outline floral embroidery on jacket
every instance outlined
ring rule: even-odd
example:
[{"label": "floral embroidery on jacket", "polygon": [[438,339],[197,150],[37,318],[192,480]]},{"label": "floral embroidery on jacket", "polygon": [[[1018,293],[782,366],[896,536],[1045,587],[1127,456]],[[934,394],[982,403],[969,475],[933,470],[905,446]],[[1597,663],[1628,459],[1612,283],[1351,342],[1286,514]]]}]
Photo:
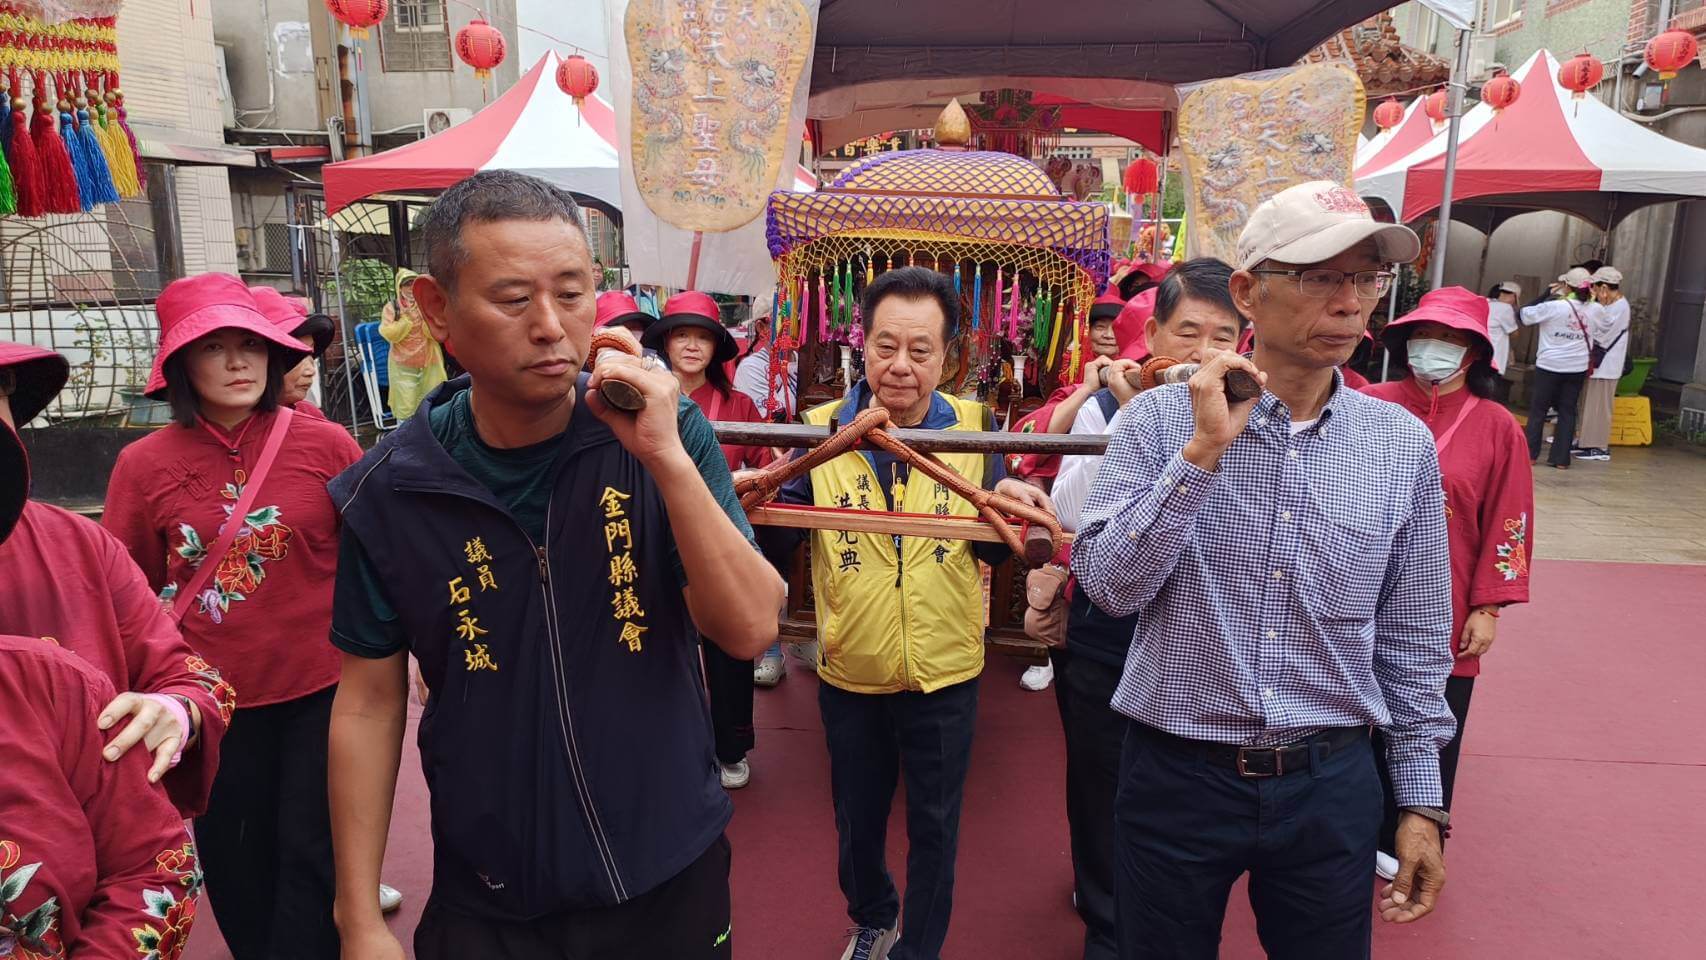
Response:
[{"label": "floral embroidery on jacket", "polygon": [[1506,541],[1496,547],[1497,559],[1493,565],[1502,574],[1505,581],[1514,581],[1526,576],[1528,572],[1528,560],[1526,552],[1526,529],[1527,517],[1526,512],[1513,519],[1507,519],[1504,524],[1507,535]]},{"label": "floral embroidery on jacket", "polygon": [[[275,504],[256,508],[242,518],[242,525],[225,556],[219,559],[211,580],[197,597],[197,609],[211,618],[214,623],[221,623],[232,602],[244,600],[257,589],[266,576],[264,564],[285,557],[293,531],[283,523],[280,509]],[[178,556],[190,562],[192,569],[198,569],[205,560],[208,548],[194,527],[187,523],[178,523],[182,542],[174,549]],[[229,524],[236,502],[241,496],[246,478],[245,471],[237,470],[234,483],[226,484],[220,495],[233,503],[222,505]]]},{"label": "floral embroidery on jacket", "polygon": [[186,843],[181,847],[161,852],[155,859],[161,876],[172,878],[179,890],[174,891],[171,886],[145,889],[142,894],[146,916],[159,923],[146,922],[140,927],[131,929],[139,955],[145,960],[179,960],[195,917],[196,902],[202,883],[202,876],[193,844]]},{"label": "floral embroidery on jacket", "polygon": [[0,840],[0,956],[20,960],[57,960],[66,956],[57,927],[59,910],[57,898],[50,897],[20,917],[13,911],[12,904],[21,897],[31,880],[43,865],[39,862],[18,866],[22,853],[20,846],[12,840]]},{"label": "floral embroidery on jacket", "polygon": [[224,722],[229,723],[237,702],[235,690],[222,676],[219,671],[198,655],[193,654],[185,658],[185,666],[197,679],[197,683],[211,695],[217,704],[221,718]]}]

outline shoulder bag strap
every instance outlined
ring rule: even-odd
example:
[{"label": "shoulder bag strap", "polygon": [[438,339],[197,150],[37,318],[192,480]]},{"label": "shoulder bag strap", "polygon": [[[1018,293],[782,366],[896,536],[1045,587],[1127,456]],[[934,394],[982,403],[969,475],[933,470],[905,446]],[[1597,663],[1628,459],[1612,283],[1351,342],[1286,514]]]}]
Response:
[{"label": "shoulder bag strap", "polygon": [[1437,454],[1442,458],[1447,448],[1450,444],[1459,428],[1472,410],[1476,408],[1482,401],[1479,397],[1472,395],[1467,398],[1456,417],[1447,429],[1436,438],[1436,446]]},{"label": "shoulder bag strap", "polygon": [[254,471],[250,474],[231,515],[191,576],[174,598],[170,615],[175,623],[180,623],[187,614],[191,600],[203,587],[233,543],[281,447],[293,415],[290,407],[280,406]]}]

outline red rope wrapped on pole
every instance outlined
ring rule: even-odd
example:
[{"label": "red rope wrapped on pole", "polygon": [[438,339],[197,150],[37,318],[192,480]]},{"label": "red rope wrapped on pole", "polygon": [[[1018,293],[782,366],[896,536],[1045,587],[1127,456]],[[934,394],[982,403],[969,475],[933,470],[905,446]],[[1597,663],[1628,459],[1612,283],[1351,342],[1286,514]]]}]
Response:
[{"label": "red rope wrapped on pole", "polygon": [[772,466],[737,483],[736,488],[744,509],[751,512],[767,504],[785,484],[813,468],[852,450],[862,439],[890,453],[971,503],[985,522],[1015,554],[1033,567],[1047,561],[1065,541],[1058,521],[1046,511],[1013,498],[977,486],[931,455],[917,451],[885,432],[890,422],[888,410],[874,407],[860,412],[851,422],[840,427],[827,441],[798,457]]}]

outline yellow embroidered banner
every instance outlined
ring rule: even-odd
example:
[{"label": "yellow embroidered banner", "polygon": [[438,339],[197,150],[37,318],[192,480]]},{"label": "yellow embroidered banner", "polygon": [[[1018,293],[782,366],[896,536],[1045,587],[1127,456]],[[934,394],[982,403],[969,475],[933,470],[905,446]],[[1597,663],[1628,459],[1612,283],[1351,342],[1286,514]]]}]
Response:
[{"label": "yellow embroidered banner", "polygon": [[812,13],[801,0],[631,0],[624,21],[627,52],[632,69],[631,163],[636,184],[648,207],[663,221],[687,231],[724,232],[744,225],[761,213],[784,164],[795,164],[797,145],[787,138],[792,103],[810,53],[813,34]]},{"label": "yellow embroidered banner", "polygon": [[1312,180],[1329,180],[1351,186],[1357,134],[1363,123],[1365,99],[1362,83],[1353,71],[1340,64],[1309,64],[1268,82],[1234,78],[1207,82],[1184,101],[1179,113],[1179,139],[1186,165],[1189,255],[1233,260],[1237,237],[1255,206],[1287,187]]}]

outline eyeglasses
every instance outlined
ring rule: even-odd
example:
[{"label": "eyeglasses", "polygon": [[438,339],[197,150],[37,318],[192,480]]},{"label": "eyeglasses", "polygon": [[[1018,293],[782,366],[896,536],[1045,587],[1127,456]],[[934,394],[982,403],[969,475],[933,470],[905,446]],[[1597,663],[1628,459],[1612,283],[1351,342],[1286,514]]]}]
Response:
[{"label": "eyeglasses", "polygon": [[1325,299],[1335,294],[1347,278],[1351,279],[1356,294],[1363,299],[1375,299],[1385,294],[1390,288],[1395,276],[1392,272],[1381,270],[1360,271],[1350,275],[1338,270],[1323,268],[1300,269],[1252,269],[1250,273],[1260,275],[1285,276],[1293,279],[1298,289],[1304,296],[1314,299]]}]

